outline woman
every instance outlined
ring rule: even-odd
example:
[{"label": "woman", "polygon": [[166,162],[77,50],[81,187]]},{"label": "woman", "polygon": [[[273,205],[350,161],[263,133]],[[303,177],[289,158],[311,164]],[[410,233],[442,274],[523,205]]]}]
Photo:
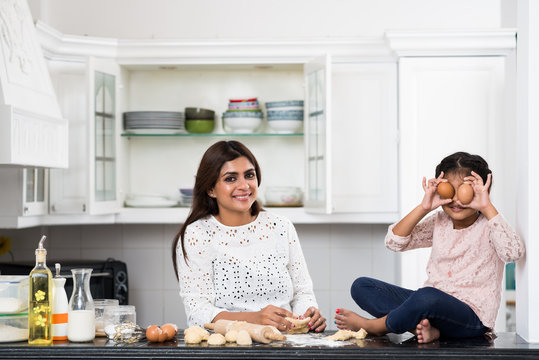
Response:
[{"label": "woman", "polygon": [[272,325],[284,332],[293,325],[284,318],[299,314],[305,317],[311,317],[308,328],[319,333],[326,328],[325,318],[320,315],[313,291],[311,281],[294,226],[289,220],[262,210],[256,199],[261,179],[260,168],[253,154],[242,143],[235,141],[220,141],[210,147],[203,156],[197,172],[193,194],[193,204],[189,216],[174,239],[173,248],[173,261],[180,286],[180,294],[183,299],[189,325],[201,325],[221,319],[245,321],[258,324]]}]

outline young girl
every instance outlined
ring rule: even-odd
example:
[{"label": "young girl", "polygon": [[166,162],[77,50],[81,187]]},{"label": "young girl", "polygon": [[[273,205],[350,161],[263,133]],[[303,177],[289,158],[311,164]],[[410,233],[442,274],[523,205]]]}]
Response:
[{"label": "young girl", "polygon": [[[375,335],[410,331],[416,334],[418,343],[427,343],[442,337],[458,338],[480,336],[493,329],[500,302],[504,262],[512,262],[521,258],[525,251],[523,242],[492,204],[489,197],[492,175],[487,162],[477,155],[459,152],[443,159],[436,169],[436,177],[426,182],[423,177],[424,196],[422,202],[400,221],[390,226],[385,239],[386,247],[394,251],[404,251],[417,248],[432,247],[427,267],[428,278],[423,288],[413,291],[365,277],[358,278],[352,285],[351,294],[356,303],[376,319],[367,319],[349,310],[337,309],[335,319],[338,328],[355,330],[362,328]],[[458,187],[464,183],[473,187],[473,199],[465,206],[458,198]],[[456,192],[452,198],[442,199],[437,191],[437,185],[443,182],[450,183]],[[438,211],[420,222],[427,214],[441,205],[443,211]]]},{"label": "young girl", "polygon": [[253,154],[242,144],[236,141],[220,141],[211,146],[204,154],[197,172],[193,194],[193,203],[189,216],[174,239],[173,248],[173,261],[189,324],[202,326],[220,319],[243,320],[252,323],[272,325],[283,331],[293,326],[285,317],[292,317],[294,313],[311,318],[309,328],[316,332],[325,330],[325,319],[321,316],[313,291],[311,281],[294,226],[289,220],[262,210],[256,199],[261,179],[260,168]]}]

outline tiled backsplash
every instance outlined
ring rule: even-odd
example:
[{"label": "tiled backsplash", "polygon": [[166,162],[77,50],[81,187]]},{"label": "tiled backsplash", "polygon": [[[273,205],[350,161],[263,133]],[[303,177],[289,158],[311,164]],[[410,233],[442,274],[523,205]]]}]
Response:
[{"label": "tiled backsplash", "polygon": [[[172,240],[180,225],[82,225],[80,226],[55,226],[13,230],[0,229],[0,235],[13,237],[12,252],[15,261],[34,261],[34,251],[42,233],[48,236],[47,247],[49,260],[104,260],[110,257],[126,262],[129,276],[129,303],[136,306],[138,324],[145,327],[151,324],[176,323],[182,328],[186,327],[186,319],[172,265],[171,254]],[[387,225],[375,225],[327,224],[325,225],[300,225],[296,227],[313,282],[316,296],[322,313],[328,320],[329,329],[336,329],[333,323],[333,313],[337,307],[353,309],[365,315],[355,304],[351,298],[349,290],[353,280],[359,276],[371,276],[390,282],[396,283],[399,269],[398,256],[384,247],[384,237],[387,230]],[[0,262],[10,262],[11,258],[9,254],[5,254],[0,257]],[[52,269],[55,265],[49,261],[48,265]]]}]

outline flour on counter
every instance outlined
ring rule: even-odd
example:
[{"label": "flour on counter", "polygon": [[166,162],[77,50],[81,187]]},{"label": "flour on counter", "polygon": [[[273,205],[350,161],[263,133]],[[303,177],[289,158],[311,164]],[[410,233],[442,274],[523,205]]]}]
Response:
[{"label": "flour on counter", "polygon": [[326,339],[324,334],[309,334],[287,334],[286,337],[287,337],[285,342],[290,344],[294,346],[314,346],[335,347],[339,347],[353,344],[353,341],[334,341]]},{"label": "flour on counter", "polygon": [[0,342],[10,342],[23,341],[28,339],[28,329],[24,328],[20,328],[6,325],[0,325]]}]

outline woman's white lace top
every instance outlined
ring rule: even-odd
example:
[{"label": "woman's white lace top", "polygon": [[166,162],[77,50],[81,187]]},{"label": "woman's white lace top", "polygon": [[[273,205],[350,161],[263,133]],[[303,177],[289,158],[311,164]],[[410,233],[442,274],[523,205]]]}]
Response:
[{"label": "woman's white lace top", "polygon": [[223,311],[235,312],[250,311],[258,311],[268,305],[281,307],[301,315],[311,306],[317,307],[312,284],[294,225],[289,220],[262,210],[255,221],[246,225],[232,227],[223,225],[212,216],[198,220],[187,227],[184,239],[184,245],[188,258],[185,263],[180,243],[176,249],[180,292],[184,304],[189,326],[201,326],[212,321],[215,316]]},{"label": "woman's white lace top", "polygon": [[484,325],[492,329],[494,325],[501,299],[501,286],[504,269],[504,263],[516,261],[524,255],[525,251],[524,244],[516,233],[500,214],[488,220],[482,215],[469,227],[462,229],[454,229],[451,219],[445,212],[439,211],[417,224],[409,236],[401,237],[394,234],[392,230],[395,224],[390,226],[385,239],[386,247],[394,251],[404,251],[416,248],[432,247],[431,253],[427,266],[427,272],[428,278],[424,285],[433,287],[443,291],[457,298],[470,306],[478,316]]}]

